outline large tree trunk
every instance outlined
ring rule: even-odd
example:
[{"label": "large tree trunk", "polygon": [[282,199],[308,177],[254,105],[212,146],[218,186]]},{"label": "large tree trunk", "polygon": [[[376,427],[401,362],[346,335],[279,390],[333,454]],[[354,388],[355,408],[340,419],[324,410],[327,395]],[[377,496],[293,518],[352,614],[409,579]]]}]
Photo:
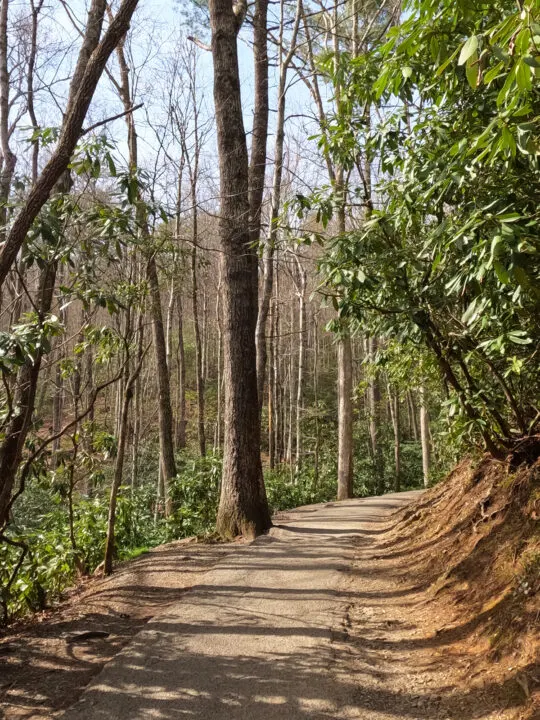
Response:
[{"label": "large tree trunk", "polygon": [[229,0],[211,0],[209,5],[212,36],[212,50],[214,70],[214,93],[220,173],[221,203],[219,223],[223,273],[223,307],[225,406],[225,426],[223,472],[217,523],[217,531],[226,538],[240,534],[252,538],[272,526],[262,474],[256,368],[255,329],[257,316],[257,253],[251,242],[250,225],[250,206],[248,192],[248,158],[241,104],[237,49],[238,18]]},{"label": "large tree trunk", "polygon": [[339,501],[353,497],[353,454],[352,431],[353,420],[352,405],[352,349],[350,336],[346,335],[338,341],[338,424],[339,428],[338,439],[338,486],[337,497]]}]

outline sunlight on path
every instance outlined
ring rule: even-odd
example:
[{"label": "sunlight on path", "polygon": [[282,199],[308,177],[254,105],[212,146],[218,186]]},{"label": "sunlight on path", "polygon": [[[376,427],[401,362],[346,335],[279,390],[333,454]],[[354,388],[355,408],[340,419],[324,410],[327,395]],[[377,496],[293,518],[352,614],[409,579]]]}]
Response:
[{"label": "sunlight on path", "polygon": [[74,707],[63,715],[64,720],[119,718],[134,720],[146,718],[173,718],[245,720],[291,720],[359,717],[354,706],[355,680],[340,670],[340,661],[332,641],[339,638],[348,605],[347,593],[341,590],[343,578],[353,562],[355,534],[368,541],[381,532],[387,514],[413,499],[414,493],[395,495],[304,508],[287,515],[267,536],[229,556],[207,574],[197,586],[165,614],[154,619],[121,654],[108,664]]}]

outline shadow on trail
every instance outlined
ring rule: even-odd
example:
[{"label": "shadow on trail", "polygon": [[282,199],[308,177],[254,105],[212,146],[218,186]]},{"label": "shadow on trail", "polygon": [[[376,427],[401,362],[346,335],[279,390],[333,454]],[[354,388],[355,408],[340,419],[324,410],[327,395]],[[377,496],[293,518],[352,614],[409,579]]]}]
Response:
[{"label": "shadow on trail", "polygon": [[[84,704],[80,705],[80,716],[86,717],[87,708],[95,706],[90,717],[94,720],[104,720],[116,717],[115,708],[122,708],[122,717],[138,720],[145,718],[207,720],[232,718],[246,720],[285,720],[290,717],[300,720],[336,720],[342,710],[354,708],[360,718],[367,712],[414,720],[435,720],[441,717],[441,707],[438,701],[431,706],[418,707],[418,697],[392,690],[391,665],[387,664],[383,670],[375,664],[371,673],[386,680],[374,690],[373,686],[364,686],[358,676],[351,675],[345,662],[340,662],[340,650],[314,653],[308,647],[297,653],[271,653],[263,660],[259,657],[239,657],[233,653],[216,657],[209,654],[178,653],[178,633],[184,630],[176,623],[152,623],[152,643],[155,647],[155,653],[148,655],[149,636],[145,633],[130,648],[128,678],[113,674],[114,684],[98,684],[86,693]],[[460,720],[473,720],[520,704],[519,687],[513,675],[501,686],[488,686],[477,692],[449,693],[444,699],[444,717]],[[255,622],[249,626],[244,625],[220,627],[209,622],[203,627],[189,628],[189,632],[232,632],[240,634],[274,635],[274,628]],[[313,628],[293,628],[307,638],[312,635]],[[331,698],[342,698],[337,705],[327,700]]]}]

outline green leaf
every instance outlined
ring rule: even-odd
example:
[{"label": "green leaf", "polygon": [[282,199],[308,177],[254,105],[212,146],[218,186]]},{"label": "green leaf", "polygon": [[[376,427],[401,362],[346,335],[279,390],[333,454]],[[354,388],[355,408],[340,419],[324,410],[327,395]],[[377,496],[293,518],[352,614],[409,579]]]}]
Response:
[{"label": "green leaf", "polygon": [[465,42],[461,50],[460,55],[458,61],[458,65],[464,65],[473,55],[477,51],[479,43],[477,35],[473,35]]},{"label": "green leaf", "polygon": [[459,51],[459,46],[439,67],[436,72],[435,75],[437,77],[441,75],[452,61],[454,60],[457,55]]},{"label": "green leaf", "polygon": [[532,340],[528,337],[525,331],[517,330],[508,333],[508,339],[512,342],[516,344],[525,345],[531,344]]},{"label": "green leaf", "polygon": [[515,157],[516,153],[516,143],[512,134],[507,126],[503,126],[502,131],[502,136],[504,147],[510,150],[512,157]]},{"label": "green leaf", "polygon": [[525,56],[522,61],[531,67],[536,68],[540,68],[540,63],[537,58],[536,58],[532,56]]},{"label": "green leaf", "polygon": [[493,239],[491,247],[491,257],[499,257],[503,253],[504,247],[503,243],[503,239],[501,235],[496,235]]},{"label": "green leaf", "polygon": [[532,89],[531,72],[531,67],[526,63],[521,60],[516,65],[515,69],[516,81],[519,89],[523,91],[528,91]]},{"label": "green leaf", "polygon": [[461,319],[462,323],[468,324],[475,312],[478,300],[476,297],[469,305]]},{"label": "green leaf", "polygon": [[498,260],[494,260],[493,265],[494,270],[499,280],[503,285],[507,285],[510,281],[510,277],[507,270],[502,263]]},{"label": "green leaf", "polygon": [[497,216],[497,220],[502,223],[513,223],[523,219],[520,213],[515,212],[511,213],[502,214]]},{"label": "green leaf", "polygon": [[504,69],[504,62],[499,62],[484,75],[484,81],[487,86],[496,78],[501,74]]},{"label": "green leaf", "polygon": [[478,57],[476,53],[475,53],[467,64],[466,69],[466,75],[468,82],[472,89],[476,89],[478,85],[479,77],[479,71],[477,63]]}]

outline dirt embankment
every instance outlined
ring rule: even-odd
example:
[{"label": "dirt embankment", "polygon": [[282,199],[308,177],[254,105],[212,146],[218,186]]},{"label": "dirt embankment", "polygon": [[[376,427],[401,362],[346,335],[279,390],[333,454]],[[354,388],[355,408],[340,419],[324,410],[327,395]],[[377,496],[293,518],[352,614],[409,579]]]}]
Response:
[{"label": "dirt embankment", "polygon": [[481,462],[463,461],[445,481],[422,496],[416,503],[394,516],[392,525],[376,537],[375,547],[368,538],[360,538],[358,566],[363,577],[351,576],[351,609],[347,622],[357,657],[356,669],[360,677],[376,665],[391,668],[381,681],[381,689],[393,685],[389,702],[397,716],[411,717],[410,698],[417,698],[413,703],[415,718],[523,720],[540,720],[540,461],[516,457],[506,464],[485,457]]}]

